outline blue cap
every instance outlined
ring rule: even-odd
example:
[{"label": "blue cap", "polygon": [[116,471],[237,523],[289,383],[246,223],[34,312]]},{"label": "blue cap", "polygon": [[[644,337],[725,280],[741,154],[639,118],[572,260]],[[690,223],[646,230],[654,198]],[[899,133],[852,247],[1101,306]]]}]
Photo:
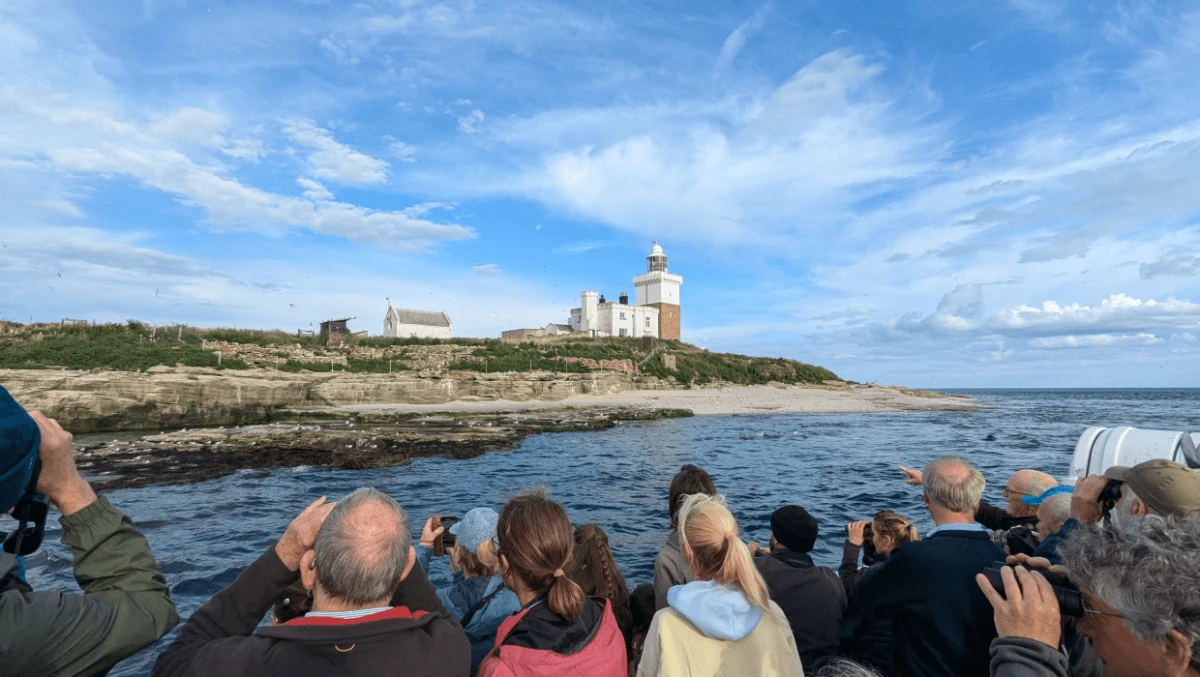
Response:
[{"label": "blue cap", "polygon": [[5,388],[0,385],[0,514],[6,513],[13,508],[25,492],[36,462],[41,441],[39,427],[22,406],[15,401]]},{"label": "blue cap", "polygon": [[1060,485],[1050,489],[1038,496],[1023,496],[1021,501],[1025,504],[1035,506],[1040,505],[1052,496],[1060,494],[1069,494],[1073,493],[1073,487],[1064,485]]},{"label": "blue cap", "polygon": [[482,543],[495,537],[499,515],[494,509],[484,507],[472,509],[465,514],[463,519],[450,526],[449,532],[457,537],[457,544],[475,554]]}]

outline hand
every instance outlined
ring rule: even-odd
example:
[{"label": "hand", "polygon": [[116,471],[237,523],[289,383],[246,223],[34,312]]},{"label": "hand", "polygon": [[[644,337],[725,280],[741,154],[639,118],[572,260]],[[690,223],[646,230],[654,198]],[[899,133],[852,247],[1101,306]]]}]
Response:
[{"label": "hand", "polygon": [[290,523],[275,548],[277,554],[285,565],[292,571],[299,570],[301,558],[314,546],[317,535],[326,518],[335,506],[336,502],[326,503],[326,497],[322,496],[307,507]]},{"label": "hand", "polygon": [[997,592],[983,574],[976,574],[977,584],[994,608],[994,621],[999,637],[1017,637],[1031,639],[1041,642],[1057,650],[1060,644],[1061,626],[1059,606],[1050,583],[1039,573],[1020,568],[1004,567],[1001,571],[1005,590],[1004,597]]},{"label": "hand", "polygon": [[1032,557],[1024,553],[1020,553],[1016,555],[1007,557],[1006,562],[1007,566],[1022,566],[1033,570],[1044,571],[1051,573],[1066,575],[1066,570],[1060,566],[1052,565],[1048,559],[1041,557]]},{"label": "hand", "polygon": [[747,546],[751,556],[756,556],[761,553],[764,554],[769,554],[770,550],[753,541],[748,541]]},{"label": "hand", "polygon": [[1078,480],[1074,487],[1071,502],[1071,516],[1083,524],[1094,524],[1099,522],[1103,515],[1103,511],[1098,499],[1109,480],[1102,476],[1095,475]]},{"label": "hand", "polygon": [[73,436],[64,430],[55,420],[47,418],[39,412],[33,412],[29,414],[39,427],[41,439],[39,454],[42,466],[37,485],[37,490],[45,495],[57,506],[64,516],[70,515],[86,507],[96,500],[96,495],[90,486],[79,474],[74,461],[72,445]]},{"label": "hand", "polygon": [[848,540],[852,545],[861,546],[864,544],[864,529],[871,522],[867,520],[859,520],[851,523],[847,525]]},{"label": "hand", "polygon": [[435,516],[428,519],[423,528],[419,543],[421,545],[429,548],[433,548],[436,539],[442,535],[445,528],[439,525],[435,527],[434,524],[440,518]]},{"label": "hand", "polygon": [[905,473],[906,477],[905,481],[907,485],[918,486],[923,485],[923,472],[920,470],[911,469],[903,466],[898,466],[898,469]]}]

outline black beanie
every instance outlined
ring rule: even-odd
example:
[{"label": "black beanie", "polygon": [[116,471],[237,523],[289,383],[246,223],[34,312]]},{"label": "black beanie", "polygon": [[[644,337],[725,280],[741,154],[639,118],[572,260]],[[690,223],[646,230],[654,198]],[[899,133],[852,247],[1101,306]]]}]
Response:
[{"label": "black beanie", "polygon": [[814,548],[818,533],[818,522],[803,507],[792,505],[779,508],[774,512],[771,518],[771,530],[777,542],[790,550],[802,553],[808,553]]}]

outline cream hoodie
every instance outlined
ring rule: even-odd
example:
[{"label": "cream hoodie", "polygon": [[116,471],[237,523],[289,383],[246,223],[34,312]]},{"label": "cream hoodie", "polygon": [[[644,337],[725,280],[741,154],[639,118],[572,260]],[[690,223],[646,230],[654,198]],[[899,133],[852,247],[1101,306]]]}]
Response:
[{"label": "cream hoodie", "polygon": [[723,586],[711,581],[697,581],[671,588],[668,594],[670,607],[657,612],[651,625],[637,673],[638,677],[703,677],[760,675],[764,677],[803,677],[803,670],[789,624],[781,609],[771,601],[769,614],[755,606],[734,586]]}]

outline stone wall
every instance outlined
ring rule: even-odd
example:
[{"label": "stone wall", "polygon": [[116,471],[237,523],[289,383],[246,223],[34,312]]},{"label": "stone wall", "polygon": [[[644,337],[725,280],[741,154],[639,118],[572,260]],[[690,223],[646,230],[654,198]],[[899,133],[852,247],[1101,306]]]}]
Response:
[{"label": "stone wall", "polygon": [[441,404],[461,399],[526,401],[533,400],[561,400],[573,395],[615,393],[634,388],[630,374],[614,372],[575,374],[540,372],[488,374],[464,371],[450,375],[431,372],[399,372],[394,374],[334,373],[291,373],[268,370],[222,370],[156,367],[144,373],[100,371],[0,370],[0,383],[30,410],[40,410],[74,432],[226,425],[278,420],[289,409],[344,405],[404,403]]}]

